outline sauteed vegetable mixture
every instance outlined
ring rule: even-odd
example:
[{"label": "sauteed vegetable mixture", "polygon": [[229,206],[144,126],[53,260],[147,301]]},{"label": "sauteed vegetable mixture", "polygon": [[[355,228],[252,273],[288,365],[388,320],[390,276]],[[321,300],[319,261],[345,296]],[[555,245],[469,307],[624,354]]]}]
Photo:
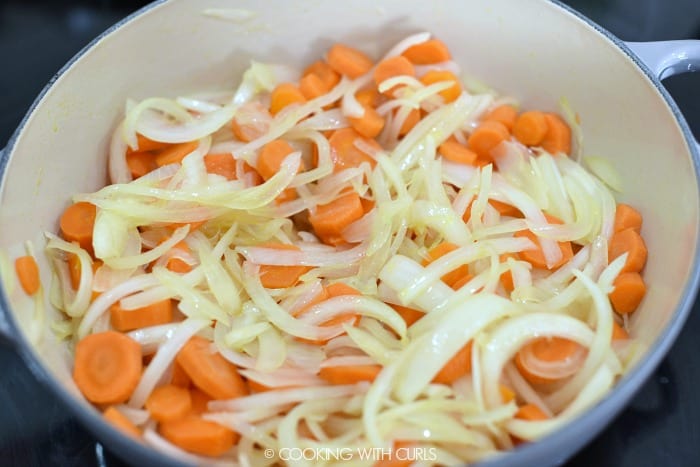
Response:
[{"label": "sauteed vegetable mixture", "polygon": [[[300,70],[253,61],[234,90],[174,98],[156,97],[129,102],[108,148],[110,184],[97,192],[77,195],[60,217],[60,233],[48,235],[47,251],[55,277],[48,296],[65,317],[53,330],[74,344],[74,382],[111,423],[163,451],[200,463],[228,461],[248,465],[355,462],[368,465],[455,464],[474,461],[549,434],[599,400],[638,357],[638,347],[626,331],[627,316],[635,311],[647,290],[641,275],[647,257],[639,211],[614,200],[610,167],[596,163],[598,177],[578,163],[583,141],[573,112],[520,108],[516,100],[467,82],[445,43],[425,33],[409,36],[378,59],[346,44],[334,44],[321,59]],[[36,261],[29,255],[15,260],[16,276],[28,295],[43,295]],[[284,457],[283,449],[345,450],[342,458]],[[369,448],[406,455],[374,458],[365,454]]]}]

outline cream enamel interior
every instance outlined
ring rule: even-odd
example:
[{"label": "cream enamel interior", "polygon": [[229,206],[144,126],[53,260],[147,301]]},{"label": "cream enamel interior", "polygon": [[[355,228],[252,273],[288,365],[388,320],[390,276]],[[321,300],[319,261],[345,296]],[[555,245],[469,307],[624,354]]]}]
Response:
[{"label": "cream enamel interior", "polygon": [[[96,190],[106,182],[106,159],[109,136],[129,97],[170,96],[203,90],[233,88],[251,58],[301,67],[319,56],[331,43],[342,40],[376,56],[400,39],[417,31],[431,31],[445,41],[464,70],[502,93],[518,97],[523,106],[555,110],[560,97],[566,97],[581,117],[586,154],[608,157],[621,174],[625,190],[618,198],[639,208],[644,216],[644,234],[650,253],[645,275],[650,291],[632,321],[633,334],[651,345],[664,330],[680,302],[694,262],[698,228],[698,186],[691,155],[678,123],[655,86],[625,54],[591,26],[553,4],[539,0],[437,0],[432,2],[403,0],[335,2],[312,0],[282,2],[271,0],[174,0],[157,6],[101,40],[58,79],[29,118],[12,149],[9,167],[4,179],[0,201],[0,246],[19,253],[24,241],[31,238],[41,250],[43,230],[56,231],[58,216],[74,193]],[[36,351],[57,377],[70,383],[66,349],[57,350],[50,335]],[[202,16],[203,8],[238,8],[256,13],[251,19],[239,23]],[[29,304],[20,291],[8,291],[18,321],[25,320]]]}]

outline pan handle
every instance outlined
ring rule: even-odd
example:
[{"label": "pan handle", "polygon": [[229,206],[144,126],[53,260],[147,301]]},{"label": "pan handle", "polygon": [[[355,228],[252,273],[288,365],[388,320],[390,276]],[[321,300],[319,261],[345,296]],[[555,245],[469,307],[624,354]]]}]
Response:
[{"label": "pan handle", "polygon": [[[672,41],[634,42],[626,42],[626,44],[632,51],[651,71],[660,81],[671,76],[689,72],[696,72],[700,71],[700,40],[674,40]],[[696,139],[695,144],[700,153],[700,143]]]}]

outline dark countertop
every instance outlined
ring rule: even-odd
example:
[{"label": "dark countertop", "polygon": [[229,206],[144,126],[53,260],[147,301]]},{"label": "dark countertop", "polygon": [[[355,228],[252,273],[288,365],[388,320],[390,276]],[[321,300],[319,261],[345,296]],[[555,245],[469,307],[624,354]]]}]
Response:
[{"label": "dark countertop", "polygon": [[[700,442],[700,401],[697,390],[700,385],[700,356],[697,339],[700,334],[700,303],[695,305],[686,326],[667,357],[630,405],[611,425],[566,465],[571,466],[613,466],[626,467],[699,465],[698,446]],[[45,0],[4,0],[0,5],[0,63],[4,64],[0,78],[0,148],[5,144],[39,91],[70,57],[101,32],[145,3],[133,0],[67,0],[60,2]],[[0,444],[0,466],[123,466],[121,462],[102,449],[49,392],[44,389],[28,371],[12,350],[0,346]],[[700,38],[700,0],[571,0],[566,3],[590,17],[622,39],[637,41]],[[685,115],[696,136],[700,136],[700,74],[671,77],[665,84]]]}]

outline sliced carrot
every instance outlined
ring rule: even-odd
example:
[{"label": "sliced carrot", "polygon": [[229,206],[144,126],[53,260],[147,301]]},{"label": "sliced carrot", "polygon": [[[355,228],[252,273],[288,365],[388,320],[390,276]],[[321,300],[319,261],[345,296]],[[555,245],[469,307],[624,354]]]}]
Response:
[{"label": "sliced carrot", "polygon": [[[324,287],[322,292],[317,298],[326,297],[322,299],[324,300],[335,297],[350,295],[361,295],[361,293],[356,289],[341,282],[338,282]],[[347,313],[339,315],[320,324],[323,327],[331,327],[347,323],[356,327],[359,323],[359,318],[357,314],[353,313]],[[315,340],[298,338],[299,341],[317,345],[325,345],[329,339],[319,339]],[[295,315],[297,316],[308,310],[311,306],[309,305]],[[315,298],[312,302],[319,303],[317,302]]]},{"label": "sliced carrot", "polygon": [[629,339],[629,335],[626,330],[614,321],[613,320],[613,325],[612,340],[622,340]]},{"label": "sliced carrot", "polygon": [[391,307],[403,318],[405,322],[407,327],[409,327],[424,316],[426,314],[421,311],[411,308],[395,304],[390,304]]},{"label": "sliced carrot", "polygon": [[31,295],[35,294],[39,289],[41,284],[40,280],[39,269],[35,259],[31,256],[27,255],[16,258],[14,265],[17,277],[22,288],[26,294]]},{"label": "sliced carrot", "polygon": [[199,336],[193,336],[177,354],[176,361],[191,379],[194,385],[215,399],[230,399],[246,395],[248,393],[247,388],[236,367],[225,359],[220,354],[211,352],[211,342]]},{"label": "sliced carrot", "polygon": [[141,346],[127,335],[113,331],[108,331],[89,335],[78,342],[75,349],[73,377],[77,386],[89,401],[99,404],[116,404],[124,402],[129,398],[141,378],[142,364]]},{"label": "sliced carrot", "polygon": [[329,91],[322,79],[318,75],[311,73],[301,77],[299,84],[299,89],[301,93],[306,100],[311,100],[323,95]]},{"label": "sliced carrot", "polygon": [[306,102],[306,99],[298,87],[291,83],[282,83],[273,89],[270,96],[270,114],[275,115],[288,106],[294,104],[302,104]]},{"label": "sliced carrot", "polygon": [[517,112],[516,108],[511,105],[505,104],[497,107],[490,111],[490,112],[482,119],[486,121],[490,120],[497,121],[503,124],[508,130],[512,132],[517,118]]},{"label": "sliced carrot", "polygon": [[534,340],[524,346],[516,355],[515,360],[516,366],[523,377],[532,384],[539,384],[550,383],[556,380],[540,376],[529,371],[522,362],[522,354],[526,348],[533,353],[533,355],[541,361],[552,362],[564,360],[572,356],[580,349],[580,345],[573,341],[567,339],[556,337],[543,337]]},{"label": "sliced carrot", "polygon": [[84,202],[78,202],[70,206],[65,210],[60,219],[60,227],[63,238],[69,242],[78,242],[81,247],[91,253],[93,252],[92,243],[93,232],[96,215],[96,209],[95,205]]},{"label": "sliced carrot", "polygon": [[305,312],[315,305],[324,301],[328,299],[329,295],[326,287],[321,287],[320,292],[316,294],[313,298],[306,303],[304,307],[298,309],[291,313],[292,316],[297,317]]},{"label": "sliced carrot", "polygon": [[433,378],[433,382],[441,384],[451,384],[458,379],[471,371],[471,363],[472,341],[470,341],[465,345],[445,364],[437,375]]},{"label": "sliced carrot", "polygon": [[340,74],[345,75],[352,79],[354,79],[366,73],[372,68],[373,64],[372,60],[364,53],[354,48],[339,43],[332,46],[329,50],[326,58],[329,65],[333,70]]},{"label": "sliced carrot", "polygon": [[220,154],[208,154],[203,157],[207,173],[219,175],[229,180],[234,180],[236,177],[236,161],[230,153],[224,153]]},{"label": "sliced carrot", "polygon": [[516,396],[515,392],[511,389],[503,384],[499,384],[499,391],[501,396],[502,402],[506,404],[514,400],[515,400]]},{"label": "sliced carrot", "polygon": [[611,239],[608,247],[609,259],[611,262],[616,258],[625,253],[628,253],[628,257],[621,271],[622,273],[627,272],[638,272],[642,270],[646,262],[647,256],[647,249],[643,238],[633,229],[628,229],[614,233]]},{"label": "sliced carrot", "polygon": [[359,139],[370,146],[379,150],[382,148],[372,139],[365,138],[352,128],[345,128],[335,131],[329,139],[329,143],[331,148],[331,157],[334,164],[334,173],[348,168],[355,167],[359,167],[361,163],[365,162],[369,163],[372,168],[376,165],[376,161],[372,157],[355,146],[355,141]]},{"label": "sliced carrot", "polygon": [[[174,256],[169,258],[166,264],[166,268],[171,271],[183,274],[188,272],[192,270],[192,266],[180,258]],[[172,248],[175,250],[180,250],[185,253],[190,253],[191,251],[188,245],[183,241],[181,241]]]},{"label": "sliced carrot", "polygon": [[408,114],[401,127],[399,131],[399,136],[403,136],[407,134],[417,125],[421,118],[421,113],[419,109],[412,109]]},{"label": "sliced carrot", "polygon": [[303,76],[306,76],[310,74],[314,74],[319,77],[324,84],[325,89],[330,90],[334,88],[340,81],[340,75],[325,62],[320,60],[313,63],[303,72]]},{"label": "sliced carrot", "polygon": [[[415,70],[413,64],[408,59],[403,56],[395,56],[386,59],[377,64],[374,70],[374,81],[377,87],[386,80],[394,77],[403,76],[415,77]],[[396,85],[384,92],[385,95],[392,96],[395,90],[401,86]]]},{"label": "sliced carrot", "polygon": [[252,104],[248,104],[254,106],[255,111],[259,116],[248,115],[247,118],[237,115],[231,120],[231,129],[235,137],[240,141],[249,142],[262,136],[267,132],[267,119],[272,117],[270,116],[268,108],[259,103]]},{"label": "sliced carrot", "polygon": [[498,211],[501,216],[517,217],[519,218],[523,217],[523,216],[519,209],[514,206],[494,199],[490,199],[489,204]]},{"label": "sliced carrot", "polygon": [[443,42],[437,39],[431,39],[422,43],[414,45],[405,50],[402,55],[409,59],[412,63],[419,65],[425,65],[439,63],[449,61],[451,57],[449,50]]},{"label": "sliced carrot", "polygon": [[219,456],[230,450],[239,439],[239,435],[231,430],[219,424],[192,415],[182,419],[160,423],[159,430],[163,437],[172,443],[186,451],[196,454],[213,457]]},{"label": "sliced carrot", "polygon": [[544,149],[549,153],[555,155],[561,153],[568,155],[571,151],[571,130],[568,124],[561,119],[557,114],[551,113],[546,113],[545,117],[547,125],[547,131],[545,136],[541,143],[542,148]]},{"label": "sliced carrot", "polygon": [[191,405],[190,391],[188,389],[173,385],[164,385],[154,389],[145,402],[145,407],[149,412],[152,418],[159,422],[164,422],[177,420],[183,418],[190,413]]},{"label": "sliced carrot", "polygon": [[156,153],[155,159],[156,163],[159,167],[175,163],[181,163],[185,157],[197,149],[199,145],[198,141],[175,144]]},{"label": "sliced carrot", "polygon": [[325,287],[326,292],[329,298],[342,296],[353,295],[361,295],[360,291],[344,283],[340,282],[336,282]]},{"label": "sliced carrot", "polygon": [[[284,288],[294,286],[298,281],[300,276],[309,270],[310,268],[306,266],[290,266],[268,265],[261,265],[259,269],[260,280],[263,286],[267,288]],[[300,250],[297,246],[288,244],[276,243],[268,243],[260,246],[285,250]]]},{"label": "sliced carrot", "polygon": [[123,414],[113,406],[109,406],[102,414],[104,419],[123,432],[131,436],[139,438],[141,435],[141,430],[134,424]]},{"label": "sliced carrot", "polygon": [[488,160],[492,160],[491,151],[501,143],[509,138],[510,134],[506,126],[497,121],[485,121],[480,124],[471,134],[468,139],[468,146],[473,151],[481,158]]},{"label": "sliced carrot", "polygon": [[383,117],[377,113],[375,109],[364,105],[364,115],[361,117],[348,117],[348,120],[352,128],[356,130],[361,136],[368,138],[373,138],[377,136],[384,127],[385,121]]},{"label": "sliced carrot", "polygon": [[627,204],[619,203],[616,209],[614,225],[614,232],[619,232],[628,229],[632,229],[639,233],[642,225],[642,216],[637,210]]},{"label": "sliced carrot", "polygon": [[[427,252],[427,257],[422,261],[422,265],[426,266],[441,257],[459,248],[457,245],[447,242],[443,242],[438,245]],[[469,270],[468,265],[464,264],[442,276],[442,281],[447,285],[451,286],[465,276],[469,275]]]},{"label": "sliced carrot", "polygon": [[474,165],[478,157],[476,153],[458,142],[454,138],[450,138],[441,144],[438,148],[438,153],[442,155],[447,160],[452,162],[470,165]]},{"label": "sliced carrot", "polygon": [[142,152],[131,152],[126,155],[126,162],[131,174],[134,179],[141,177],[154,170],[158,167],[153,153],[149,152]]},{"label": "sliced carrot", "polygon": [[375,201],[369,199],[363,198],[361,198],[361,202],[363,207],[364,212],[367,213],[373,209],[374,209],[375,205]]},{"label": "sliced carrot", "polygon": [[208,408],[208,403],[213,399],[208,395],[204,392],[196,388],[190,388],[191,409],[192,413],[196,415],[200,415],[209,411]]},{"label": "sliced carrot", "polygon": [[67,261],[71,286],[73,290],[77,290],[80,286],[81,272],[81,265],[78,256],[72,253],[68,253],[67,257]]},{"label": "sliced carrot", "polygon": [[110,309],[110,321],[113,328],[118,331],[125,332],[146,327],[170,323],[173,318],[173,303],[171,299],[165,299],[144,307],[132,310],[125,310],[116,302]]},{"label": "sliced carrot", "polygon": [[638,272],[629,272],[625,273],[620,273],[613,283],[614,289],[609,295],[610,301],[614,310],[618,313],[623,314],[634,312],[638,307],[646,293],[646,286],[641,276]]},{"label": "sliced carrot", "polygon": [[276,139],[263,146],[258,155],[257,168],[258,173],[262,176],[264,180],[268,180],[279,171],[285,158],[295,150],[284,140]]},{"label": "sliced carrot", "polygon": [[535,111],[528,111],[520,114],[517,118],[513,127],[513,136],[524,145],[531,146],[535,146],[540,145],[544,139],[548,129],[547,121],[543,112]]},{"label": "sliced carrot", "polygon": [[[561,259],[550,268],[547,267],[546,261],[540,245],[539,238],[536,234],[529,230],[515,232],[514,237],[524,237],[529,239],[538,247],[535,249],[518,252],[519,258],[532,264],[534,268],[547,269],[556,269],[570,260],[573,256],[573,250],[570,242],[557,242],[562,253]],[[549,224],[562,224],[562,221],[553,216],[544,214]]]},{"label": "sliced carrot", "polygon": [[[510,270],[501,274],[499,279],[505,290],[509,293],[514,290],[514,285],[511,271]],[[507,262],[508,258],[518,259],[517,255],[512,253],[506,253],[500,255],[499,260],[502,263]]]},{"label": "sliced carrot", "polygon": [[419,79],[426,86],[436,83],[446,81],[450,81],[454,83],[451,87],[443,90],[438,93],[443,99],[445,103],[450,103],[456,100],[462,94],[462,88],[459,80],[452,72],[445,70],[430,70]]},{"label": "sliced carrot", "polygon": [[373,467],[408,467],[414,464],[423,455],[417,450],[418,448],[414,446],[414,442],[395,440],[394,439],[391,452],[386,452],[382,451],[377,461],[373,463]]},{"label": "sliced carrot", "polygon": [[314,229],[315,233],[326,243],[335,245],[343,243],[342,232],[352,223],[364,216],[364,210],[358,194],[354,191],[340,196],[333,201],[327,204],[317,206],[315,212],[309,215],[309,221]]},{"label": "sliced carrot", "polygon": [[171,384],[178,387],[189,388],[191,384],[191,380],[179,363],[173,361]]},{"label": "sliced carrot", "polygon": [[549,418],[537,405],[533,404],[525,404],[519,408],[515,415],[515,418],[525,420],[535,421],[540,420],[545,420]]},{"label": "sliced carrot", "polygon": [[367,381],[372,382],[382,370],[381,365],[357,365],[353,366],[334,366],[322,367],[319,373],[320,378],[332,384],[339,385],[350,384],[354,384],[361,381]]},{"label": "sliced carrot", "polygon": [[451,284],[450,287],[455,291],[460,289],[475,277],[470,274],[468,274],[463,276],[458,280]]},{"label": "sliced carrot", "polygon": [[151,139],[141,134],[137,133],[137,148],[135,149],[128,148],[127,153],[134,152],[142,152],[155,151],[167,148],[172,144],[170,143],[162,142]]},{"label": "sliced carrot", "polygon": [[358,91],[355,95],[357,101],[364,106],[375,108],[380,103],[381,97],[376,88],[372,87]]}]

